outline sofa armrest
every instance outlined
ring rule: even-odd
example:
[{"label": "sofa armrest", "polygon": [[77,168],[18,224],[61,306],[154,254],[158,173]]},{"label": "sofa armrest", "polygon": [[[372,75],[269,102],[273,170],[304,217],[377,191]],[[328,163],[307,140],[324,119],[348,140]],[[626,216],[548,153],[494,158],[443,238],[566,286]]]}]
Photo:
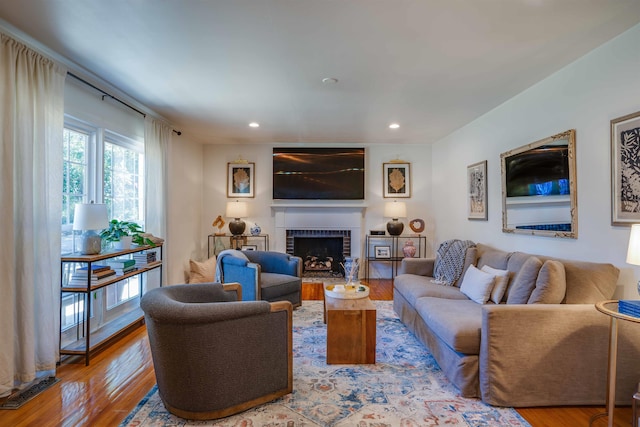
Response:
[{"label": "sofa armrest", "polygon": [[[604,405],[606,385],[610,317],[599,313],[592,304],[555,304],[509,305],[484,305],[482,312],[482,322],[480,356],[480,384],[482,399],[491,405],[520,407],[539,406],[553,406],[555,402],[561,401],[566,405]],[[634,391],[640,372],[637,361],[640,357],[640,328],[628,322],[621,322],[619,330],[618,376],[616,397],[619,402],[627,402]]]},{"label": "sofa armrest", "polygon": [[435,258],[404,258],[398,268],[397,274],[414,274],[424,276],[433,277]]}]

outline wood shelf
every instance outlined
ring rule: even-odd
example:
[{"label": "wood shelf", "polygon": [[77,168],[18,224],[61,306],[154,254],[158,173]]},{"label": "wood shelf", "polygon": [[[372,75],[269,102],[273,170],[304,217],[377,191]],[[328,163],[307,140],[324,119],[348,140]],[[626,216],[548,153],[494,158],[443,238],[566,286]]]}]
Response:
[{"label": "wood shelf", "polygon": [[74,286],[64,286],[61,288],[63,292],[91,292],[104,287],[108,286],[112,284],[123,280],[127,278],[132,277],[157,268],[161,267],[163,261],[157,261],[148,264],[147,263],[145,267],[141,267],[122,275],[117,275],[111,276],[103,282],[98,283],[90,286],[89,287],[76,285]]},{"label": "wood shelf", "polygon": [[[130,312],[119,317],[105,324],[91,333],[92,340],[90,345],[89,352],[93,352],[102,346],[105,342],[129,329],[135,324],[144,320],[144,314],[142,309],[138,307]],[[86,341],[84,337],[83,338],[73,342],[60,349],[60,354],[75,355],[84,355],[86,352]]]},{"label": "wood shelf", "polygon": [[[76,323],[71,327],[75,329],[76,336],[80,338],[68,344],[62,345],[63,330],[60,331],[60,355],[85,355],[85,365],[89,366],[90,358],[92,353],[118,339],[140,324],[144,322],[144,317],[139,305],[129,311],[102,325],[96,331],[91,331],[92,313],[91,303],[85,305],[81,315],[78,313]],[[87,270],[91,271],[92,264],[113,258],[137,253],[149,250],[159,250],[159,260],[140,266],[135,270],[119,275],[108,276],[98,283],[91,283],[90,278],[86,278],[86,285],[80,285],[76,283],[72,285],[61,284],[61,301],[64,294],[86,294],[85,301],[89,300],[92,292],[115,284],[128,278],[141,275],[155,269],[160,269],[160,287],[162,283],[162,266],[163,262],[162,243],[154,246],[147,245],[125,250],[105,251],[96,255],[69,254],[61,257],[61,272],[62,280],[68,280],[69,273],[65,274],[65,265],[77,263],[87,264]],[[139,297],[142,297],[144,288],[143,280],[139,280]],[[62,321],[64,307],[62,305],[60,315]],[[104,310],[103,306],[94,310]]]}]

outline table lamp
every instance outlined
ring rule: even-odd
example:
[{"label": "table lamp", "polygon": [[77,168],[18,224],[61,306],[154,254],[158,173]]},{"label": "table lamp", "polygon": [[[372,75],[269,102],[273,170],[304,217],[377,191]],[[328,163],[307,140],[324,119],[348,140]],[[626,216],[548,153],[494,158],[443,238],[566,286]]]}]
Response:
[{"label": "table lamp", "polygon": [[404,228],[404,224],[398,220],[399,218],[406,217],[406,204],[403,202],[392,201],[394,202],[387,202],[385,205],[384,216],[392,218],[392,220],[387,223],[387,230],[390,235],[396,236],[401,234]]},{"label": "table lamp", "polygon": [[228,217],[234,218],[234,220],[229,222],[228,226],[230,231],[232,235],[241,235],[244,233],[246,226],[245,222],[240,219],[247,216],[247,206],[246,202],[234,201],[236,202],[227,202],[226,215]]},{"label": "table lamp", "polygon": [[[640,224],[633,224],[631,227],[626,262],[633,265],[640,265]],[[640,280],[637,285],[637,290],[640,295]]]},{"label": "table lamp", "polygon": [[81,244],[80,253],[84,255],[92,255],[101,253],[101,236],[95,231],[105,229],[109,224],[107,208],[106,204],[97,204],[92,202],[90,203],[79,203],[75,205],[74,214],[73,230],[83,230]]}]

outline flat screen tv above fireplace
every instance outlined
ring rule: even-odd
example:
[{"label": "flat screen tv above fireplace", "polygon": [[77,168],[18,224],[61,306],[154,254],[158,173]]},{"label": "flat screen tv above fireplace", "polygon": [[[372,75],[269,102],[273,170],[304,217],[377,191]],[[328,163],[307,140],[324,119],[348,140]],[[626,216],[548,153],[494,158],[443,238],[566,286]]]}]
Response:
[{"label": "flat screen tv above fireplace", "polygon": [[317,200],[363,200],[365,188],[365,148],[273,148],[273,199],[298,200],[302,199]]}]

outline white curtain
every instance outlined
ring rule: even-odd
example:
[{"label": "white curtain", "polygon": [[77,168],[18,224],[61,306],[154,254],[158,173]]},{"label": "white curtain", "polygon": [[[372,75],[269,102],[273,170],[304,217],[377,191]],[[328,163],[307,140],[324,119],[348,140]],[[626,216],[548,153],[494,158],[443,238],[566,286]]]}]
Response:
[{"label": "white curtain", "polygon": [[59,354],[60,284],[60,230],[62,194],[62,143],[64,116],[64,83],[66,72],[62,67],[6,35],[0,33],[0,131],[3,135],[0,150],[0,217],[2,221],[0,228],[0,397],[9,395],[14,387],[21,388],[43,375],[53,375]]},{"label": "white curtain", "polygon": [[[166,239],[167,235],[167,219],[168,203],[167,199],[168,185],[168,152],[172,136],[172,127],[162,121],[146,116],[145,121],[145,193],[146,197],[145,210],[145,231],[152,233],[156,236]],[[163,282],[166,282],[166,269],[167,263],[165,258],[163,265]],[[166,246],[163,253],[166,258]]]}]

